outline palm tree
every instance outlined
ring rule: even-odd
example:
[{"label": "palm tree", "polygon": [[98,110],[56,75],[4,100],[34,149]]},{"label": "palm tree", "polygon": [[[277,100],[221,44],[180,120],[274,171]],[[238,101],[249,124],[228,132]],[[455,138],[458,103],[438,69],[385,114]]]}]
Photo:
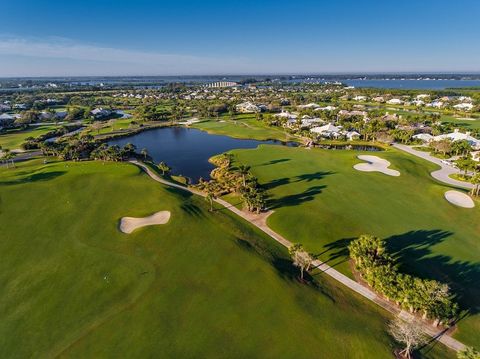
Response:
[{"label": "palm tree", "polygon": [[163,161],[158,164],[158,168],[162,171],[162,175],[165,176],[165,174],[169,172],[172,169]]},{"label": "palm tree", "polygon": [[212,184],[207,182],[205,189],[207,193],[205,200],[209,202],[210,206],[209,212],[213,212],[213,203],[215,198],[216,200],[216,195],[215,190]]},{"label": "palm tree", "polygon": [[144,157],[144,159],[145,161],[148,155],[148,152],[146,148],[143,148],[141,151],[141,155],[145,156]]},{"label": "palm tree", "polygon": [[7,168],[9,168],[9,161],[10,161],[13,167],[14,168],[15,168],[15,164],[13,159],[15,158],[16,154],[8,149],[3,149],[3,153],[4,153],[2,157],[1,157],[4,163],[5,162]]},{"label": "palm tree", "polygon": [[239,165],[238,168],[239,173],[242,175],[242,180],[244,188],[246,185],[246,176],[249,174],[250,166],[243,165]]},{"label": "palm tree", "polygon": [[308,252],[304,250],[303,246],[300,244],[294,244],[289,248],[289,252],[292,258],[294,266],[298,267],[300,268],[301,280],[303,281],[304,276],[304,272],[309,270],[313,262],[313,258]]},{"label": "palm tree", "polygon": [[472,188],[471,195],[474,196],[479,196],[480,194],[480,173],[477,173],[471,177],[470,180],[470,182],[475,186]]}]

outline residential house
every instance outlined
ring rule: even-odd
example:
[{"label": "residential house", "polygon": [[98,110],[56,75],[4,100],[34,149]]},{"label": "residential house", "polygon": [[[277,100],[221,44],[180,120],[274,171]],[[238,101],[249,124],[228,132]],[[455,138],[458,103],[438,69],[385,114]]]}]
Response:
[{"label": "residential house", "polygon": [[454,132],[446,134],[439,135],[434,137],[433,140],[435,141],[439,141],[444,139],[448,139],[452,141],[460,141],[465,140],[471,145],[473,149],[478,150],[480,150],[480,140],[476,139],[477,138],[472,137],[470,132],[463,133],[458,130],[460,129],[455,129]]}]

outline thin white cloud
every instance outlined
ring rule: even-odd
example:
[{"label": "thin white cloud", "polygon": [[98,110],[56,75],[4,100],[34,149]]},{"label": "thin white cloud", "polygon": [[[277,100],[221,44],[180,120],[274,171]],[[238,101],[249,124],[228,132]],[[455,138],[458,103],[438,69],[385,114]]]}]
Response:
[{"label": "thin white cloud", "polygon": [[[133,66],[140,66],[138,73],[149,71],[158,71],[162,73],[191,73],[240,71],[246,69],[248,61],[242,58],[229,58],[207,57],[176,54],[169,54],[125,49],[77,43],[67,39],[51,38],[41,41],[33,39],[10,37],[0,37],[0,55],[18,56],[42,59],[52,59],[57,63],[61,60],[72,60],[79,66],[91,66],[94,62],[104,66],[111,65],[118,69],[124,69],[128,72],[132,72]],[[91,72],[97,72],[93,68]]]}]

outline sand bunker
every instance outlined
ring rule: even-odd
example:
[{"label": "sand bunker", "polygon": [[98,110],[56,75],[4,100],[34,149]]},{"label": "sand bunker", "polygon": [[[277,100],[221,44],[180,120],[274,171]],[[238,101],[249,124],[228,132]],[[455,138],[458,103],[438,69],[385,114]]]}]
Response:
[{"label": "sand bunker", "polygon": [[132,233],[135,229],[140,228],[146,226],[154,225],[165,224],[169,221],[171,215],[170,211],[161,211],[157,212],[150,216],[142,218],[128,217],[122,217],[120,221],[120,225],[119,229],[124,233]]},{"label": "sand bunker", "polygon": [[444,196],[446,200],[453,204],[454,205],[465,208],[474,208],[475,206],[474,202],[471,197],[470,197],[466,194],[458,191],[452,190],[445,192]]},{"label": "sand bunker", "polygon": [[360,155],[356,157],[361,160],[368,162],[366,163],[362,163],[354,165],[354,169],[359,171],[370,172],[380,172],[390,176],[400,176],[400,172],[392,169],[387,168],[392,164],[390,162],[384,159],[380,158],[376,156],[366,155]]}]

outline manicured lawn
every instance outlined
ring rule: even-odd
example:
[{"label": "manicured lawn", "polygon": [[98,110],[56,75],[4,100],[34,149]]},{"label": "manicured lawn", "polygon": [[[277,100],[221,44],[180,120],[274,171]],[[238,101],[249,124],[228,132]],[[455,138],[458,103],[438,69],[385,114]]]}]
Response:
[{"label": "manicured lawn", "polygon": [[129,129],[137,128],[140,126],[136,125],[131,125],[131,122],[135,120],[132,118],[119,118],[114,120],[113,124],[110,126],[106,120],[104,123],[104,127],[98,130],[92,129],[94,128],[88,128],[83,132],[89,132],[93,135],[110,133],[114,131],[124,130]]},{"label": "manicured lawn", "polygon": [[[19,163],[16,170],[0,171],[1,241],[0,281],[3,290],[0,299],[0,357],[6,358],[45,357],[111,358],[154,357],[271,357],[386,358],[391,355],[391,340],[385,332],[386,314],[372,304],[365,302],[319,273],[315,275],[317,286],[300,284],[283,248],[225,210],[209,213],[205,201],[154,182],[132,165],[88,162],[78,163],[57,162],[44,165],[38,160]],[[169,224],[143,228],[129,235],[120,233],[117,228],[121,216],[145,216],[160,210],[169,210],[172,214]],[[453,358],[453,354],[436,344],[431,352],[427,347],[425,358]]]},{"label": "manicured lawn", "polygon": [[258,149],[234,151],[238,161],[251,166],[251,170],[268,189],[271,196],[269,204],[276,212],[269,217],[269,226],[294,242],[301,242],[311,251],[342,272],[350,275],[347,246],[350,240],[364,233],[370,233],[387,239],[391,250],[402,264],[403,270],[427,277],[452,282],[463,306],[473,313],[460,321],[456,337],[472,345],[480,346],[480,263],[480,200],[475,209],[463,209],[450,204],[442,197],[449,188],[434,181],[428,173],[435,169],[435,165],[394,150],[373,154],[389,160],[393,168],[401,172],[401,177],[390,177],[380,173],[359,172],[352,168],[354,164],[360,162],[356,157],[360,152],[293,148],[261,145]]},{"label": "manicured lawn", "polygon": [[475,119],[471,120],[469,119],[467,120],[463,118],[458,118],[451,116],[442,116],[440,120],[441,121],[446,123],[450,123],[455,126],[458,127],[464,128],[466,130],[480,130],[480,119]]},{"label": "manicured lawn", "polygon": [[9,149],[11,150],[16,149],[20,149],[22,143],[24,143],[26,138],[31,137],[37,137],[50,131],[54,130],[58,126],[52,125],[44,125],[40,126],[32,126],[26,130],[20,130],[16,129],[14,130],[10,130],[3,134],[0,134],[0,146],[5,149]]},{"label": "manicured lawn", "polygon": [[235,120],[231,120],[229,116],[225,116],[218,119],[213,119],[192,125],[192,127],[216,134],[226,135],[237,138],[244,138],[260,140],[267,140],[274,139],[284,141],[290,141],[295,139],[294,137],[285,132],[282,128],[272,127],[265,124],[264,122],[256,120],[254,115],[237,115]]}]

